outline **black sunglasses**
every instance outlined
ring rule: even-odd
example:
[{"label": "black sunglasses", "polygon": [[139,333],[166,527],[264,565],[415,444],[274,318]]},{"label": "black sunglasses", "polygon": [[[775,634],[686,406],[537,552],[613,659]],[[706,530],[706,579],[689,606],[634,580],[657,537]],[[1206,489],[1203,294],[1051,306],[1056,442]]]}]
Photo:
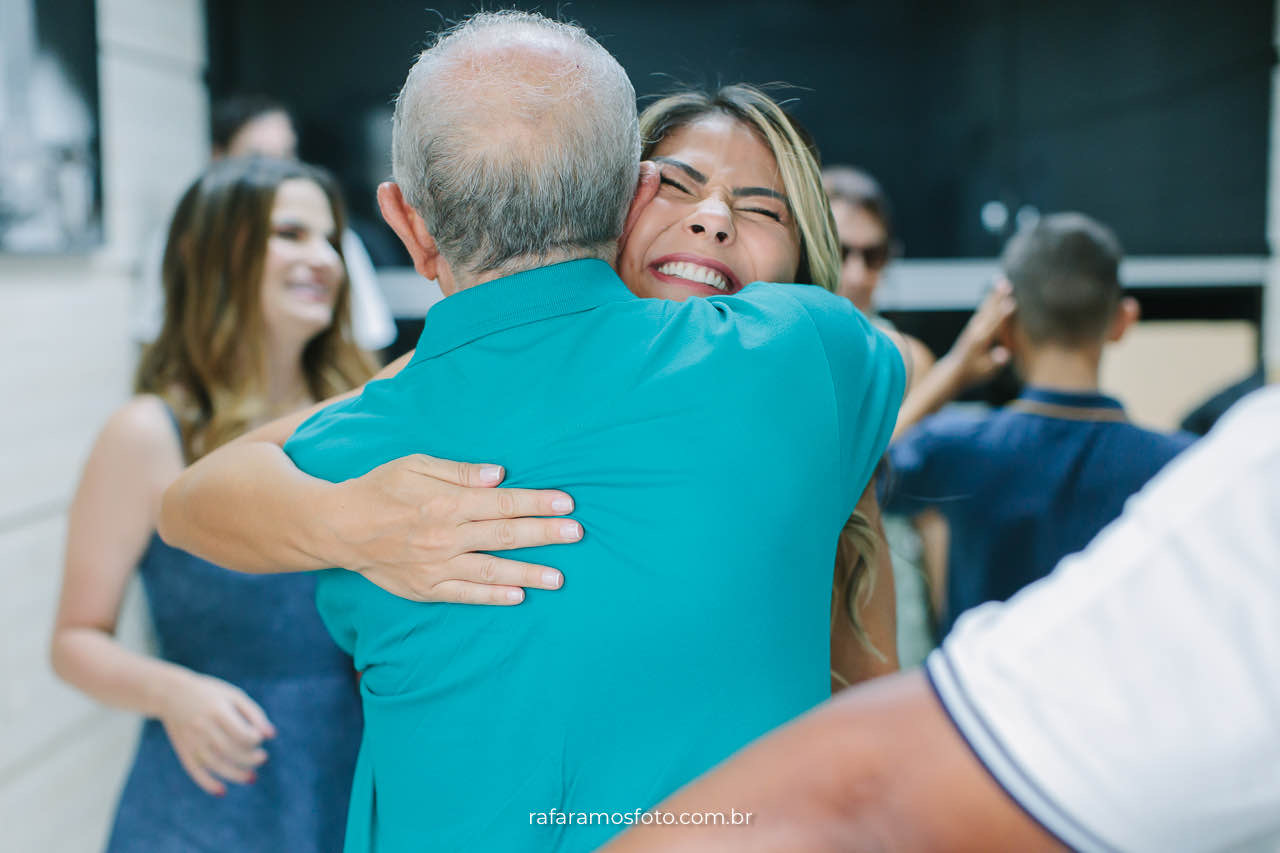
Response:
[{"label": "black sunglasses", "polygon": [[868,269],[875,270],[881,269],[888,263],[890,256],[890,245],[887,241],[867,246],[854,246],[846,244],[841,244],[841,255],[842,263],[848,260],[850,255],[856,253],[860,255],[864,264]]}]

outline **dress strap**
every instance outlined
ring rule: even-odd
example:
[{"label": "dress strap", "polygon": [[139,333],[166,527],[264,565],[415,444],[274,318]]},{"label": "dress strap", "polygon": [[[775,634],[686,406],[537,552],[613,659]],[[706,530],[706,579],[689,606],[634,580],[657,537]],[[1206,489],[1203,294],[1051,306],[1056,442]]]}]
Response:
[{"label": "dress strap", "polygon": [[156,395],[168,416],[177,438],[184,466],[188,464],[185,446],[183,442],[183,433],[181,423],[176,413],[168,401],[160,395]]}]

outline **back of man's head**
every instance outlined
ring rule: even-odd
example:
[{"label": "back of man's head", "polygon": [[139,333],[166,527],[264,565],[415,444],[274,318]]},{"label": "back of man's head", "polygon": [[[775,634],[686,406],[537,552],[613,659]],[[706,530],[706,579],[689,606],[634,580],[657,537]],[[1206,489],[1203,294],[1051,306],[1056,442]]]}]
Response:
[{"label": "back of man's head", "polygon": [[1100,223],[1080,213],[1057,213],[1040,218],[1036,223],[1021,230],[1007,243],[1002,260],[1004,274],[1012,285],[1018,321],[1031,343],[1076,346],[1095,345],[1107,336],[1121,298],[1121,287],[1117,273],[1123,250],[1113,232]]},{"label": "back of man's head", "polygon": [[520,12],[479,13],[446,32],[416,61],[397,100],[393,136],[393,174],[407,201],[423,219],[441,254],[453,268],[472,274],[514,271],[574,257],[597,257],[612,261],[637,179],[640,148],[634,90],[619,63],[579,27]]}]

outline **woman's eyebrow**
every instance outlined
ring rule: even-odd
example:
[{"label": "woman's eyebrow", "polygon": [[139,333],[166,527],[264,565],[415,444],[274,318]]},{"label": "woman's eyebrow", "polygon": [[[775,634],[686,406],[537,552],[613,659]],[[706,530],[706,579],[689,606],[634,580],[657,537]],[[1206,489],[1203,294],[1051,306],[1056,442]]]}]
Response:
[{"label": "woman's eyebrow", "polygon": [[786,195],[770,188],[762,187],[742,187],[731,190],[734,197],[757,196],[764,196],[773,198],[778,200],[789,206],[789,201]]},{"label": "woman's eyebrow", "polygon": [[781,202],[790,216],[794,216],[794,212],[791,205],[788,197],[784,194],[770,188],[762,187],[740,187],[733,190],[732,195],[736,198],[761,196],[775,199]]},{"label": "woman's eyebrow", "polygon": [[654,162],[659,162],[669,164],[683,171],[687,174],[694,180],[700,183],[706,183],[707,179],[705,175],[688,164],[670,157],[661,156],[657,156],[652,158]]},{"label": "woman's eyebrow", "polygon": [[[733,197],[744,197],[761,196],[773,198],[780,201],[790,209],[790,203],[786,195],[770,188],[749,186],[732,189]],[[707,177],[702,173],[688,164],[671,157],[661,156],[654,156],[653,161],[671,165],[681,170],[687,174],[694,180],[700,183],[707,183]]]}]

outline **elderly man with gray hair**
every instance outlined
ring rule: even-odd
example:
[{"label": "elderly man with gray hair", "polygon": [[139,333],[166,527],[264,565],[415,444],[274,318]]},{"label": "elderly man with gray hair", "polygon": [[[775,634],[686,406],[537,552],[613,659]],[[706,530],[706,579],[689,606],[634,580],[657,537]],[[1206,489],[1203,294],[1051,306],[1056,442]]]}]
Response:
[{"label": "elderly man with gray hair", "polygon": [[396,106],[393,155],[396,183],[379,187],[379,206],[423,275],[437,280],[447,297],[430,312],[416,353],[403,371],[305,422],[284,448],[300,469],[324,480],[342,482],[410,453],[502,462],[510,486],[569,490],[588,535],[553,556],[570,583],[554,594],[534,589],[517,609],[399,599],[354,571],[330,570],[317,579],[317,601],[326,625],[360,670],[365,729],[348,819],[347,850],[581,850],[598,846],[681,785],[754,738],[820,702],[827,694],[832,544],[863,490],[891,431],[904,379],[895,347],[846,302],[814,286],[753,285],[732,296],[674,302],[634,297],[610,267],[625,231],[653,197],[656,181],[641,179],[634,91],[619,64],[581,29],[524,13],[479,14],[442,36],[414,65]]}]

